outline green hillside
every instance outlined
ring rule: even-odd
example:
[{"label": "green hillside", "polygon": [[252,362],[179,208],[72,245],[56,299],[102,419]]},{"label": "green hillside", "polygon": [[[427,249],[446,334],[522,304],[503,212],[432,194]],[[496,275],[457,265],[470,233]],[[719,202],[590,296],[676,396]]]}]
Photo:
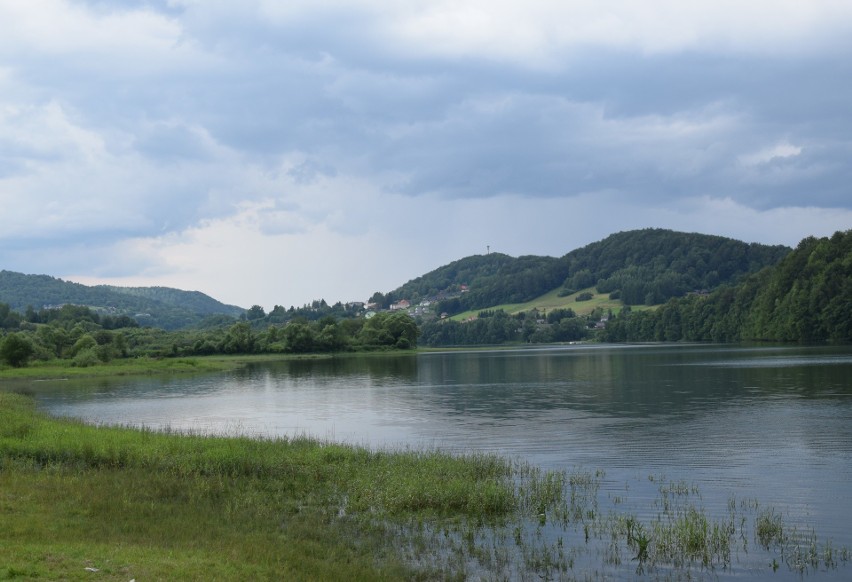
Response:
[{"label": "green hillside", "polygon": [[175,329],[196,325],[208,317],[218,315],[236,317],[245,312],[242,308],[223,304],[202,293],[161,287],[139,288],[127,288],[107,286],[88,286],[63,280],[45,275],[30,275],[2,270],[0,274],[0,303],[8,304],[13,310],[22,312],[31,306],[34,311],[66,304],[71,304],[89,307],[98,312],[113,315],[127,315],[136,319],[140,324],[168,329]]},{"label": "green hillside", "polygon": [[388,298],[416,301],[425,298],[440,301],[440,310],[452,315],[504,306],[507,311],[514,311],[516,305],[539,301],[540,297],[564,296],[571,304],[571,294],[593,287],[597,294],[605,294],[619,305],[655,305],[693,291],[711,290],[723,285],[733,284],[749,274],[776,263],[791,251],[788,247],[751,244],[723,237],[658,229],[645,229],[614,234],[600,241],[570,252],[560,258],[533,256],[512,257],[498,253],[472,256],[448,264],[409,282],[388,294]]},{"label": "green hillside", "polygon": [[652,313],[627,313],[608,323],[604,338],[608,341],[747,341],[852,342],[852,230],[836,233],[830,238],[806,238],[779,263],[747,278],[738,285],[722,288],[707,296],[695,296],[673,299]]}]

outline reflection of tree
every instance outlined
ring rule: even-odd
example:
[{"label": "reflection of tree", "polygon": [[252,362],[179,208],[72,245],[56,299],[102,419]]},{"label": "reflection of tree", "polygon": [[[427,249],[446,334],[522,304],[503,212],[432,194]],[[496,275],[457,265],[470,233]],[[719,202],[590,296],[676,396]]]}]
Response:
[{"label": "reflection of tree", "polygon": [[392,353],[390,354],[372,354],[365,356],[350,354],[330,357],[290,360],[274,364],[259,365],[258,369],[268,370],[273,377],[282,376],[303,379],[319,378],[337,380],[345,384],[350,379],[359,381],[366,378],[371,381],[381,383],[391,380],[401,382],[416,383],[418,375],[418,359],[414,353]]}]

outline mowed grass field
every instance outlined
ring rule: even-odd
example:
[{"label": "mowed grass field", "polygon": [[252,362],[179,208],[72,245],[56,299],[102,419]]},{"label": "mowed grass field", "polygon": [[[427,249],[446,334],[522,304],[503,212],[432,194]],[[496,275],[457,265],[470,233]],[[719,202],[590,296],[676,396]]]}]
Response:
[{"label": "mowed grass field", "polygon": [[[563,297],[558,296],[560,290],[556,289],[533,300],[523,303],[498,305],[487,308],[489,310],[502,310],[511,315],[536,309],[540,312],[546,312],[556,309],[571,309],[579,316],[587,315],[597,308],[601,308],[606,312],[610,310],[617,314],[624,306],[622,301],[610,299],[608,293],[597,293],[595,288],[591,287]],[[486,309],[476,309],[451,316],[451,320],[462,321],[477,317],[478,313]],[[576,301],[577,296],[585,292],[593,294],[592,299],[585,301]],[[653,309],[657,306],[641,306],[631,306],[633,310]]]}]

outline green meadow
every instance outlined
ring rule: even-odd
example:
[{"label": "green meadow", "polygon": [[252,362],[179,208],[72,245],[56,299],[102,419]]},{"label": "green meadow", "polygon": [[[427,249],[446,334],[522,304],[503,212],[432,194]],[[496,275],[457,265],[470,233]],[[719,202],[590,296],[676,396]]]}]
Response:
[{"label": "green meadow", "polygon": [[[579,316],[587,316],[597,309],[601,309],[605,314],[609,309],[616,313],[624,306],[622,301],[617,299],[610,299],[608,293],[598,293],[593,286],[566,296],[559,296],[560,289],[555,289],[528,302],[522,303],[495,305],[487,310],[495,311],[502,310],[511,315],[536,310],[542,313],[558,309],[571,309]],[[464,321],[477,316],[483,309],[462,312],[451,317],[451,320]],[[577,301],[577,297],[583,292],[592,294],[592,299],[584,301]],[[632,307],[633,310],[643,310],[656,308],[656,306],[637,305]]]}]

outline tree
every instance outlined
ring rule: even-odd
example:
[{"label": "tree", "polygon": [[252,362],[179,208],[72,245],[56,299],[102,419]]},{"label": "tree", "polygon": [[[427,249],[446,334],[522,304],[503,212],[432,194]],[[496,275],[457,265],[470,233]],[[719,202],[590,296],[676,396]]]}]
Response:
[{"label": "tree", "polygon": [[98,345],[97,341],[91,334],[85,334],[80,336],[74,344],[71,349],[70,355],[73,357],[83,351],[90,349],[95,349]]},{"label": "tree", "polygon": [[416,347],[419,330],[414,319],[406,313],[401,312],[389,313],[384,312],[378,314],[366,321],[359,334],[360,339],[365,346],[384,347],[395,347],[401,349],[408,349]]},{"label": "tree", "polygon": [[21,316],[17,313],[11,310],[10,306],[4,303],[0,303],[0,328],[10,329],[14,329],[18,328],[21,322]]},{"label": "tree", "polygon": [[40,325],[35,334],[36,341],[49,351],[53,357],[62,358],[63,350],[72,343],[68,333],[64,328],[51,325]]},{"label": "tree", "polygon": [[256,339],[252,331],[250,324],[246,322],[239,322],[231,326],[227,332],[223,342],[223,351],[227,353],[236,353],[245,354],[254,353],[256,345]]},{"label": "tree", "polygon": [[246,313],[246,319],[250,321],[256,320],[263,319],[266,315],[263,308],[259,305],[253,305]]},{"label": "tree", "polygon": [[11,333],[5,337],[0,346],[0,358],[13,367],[24,367],[34,352],[34,347],[27,337],[19,333]]},{"label": "tree", "polygon": [[313,330],[310,324],[305,321],[291,321],[284,329],[284,336],[286,344],[286,351],[292,353],[306,353],[315,351],[316,347],[316,338]]},{"label": "tree", "polygon": [[326,316],[317,323],[317,328],[316,341],[318,350],[325,352],[334,352],[339,351],[345,347],[346,343],[346,339],[343,329],[335,318],[331,316]]}]

